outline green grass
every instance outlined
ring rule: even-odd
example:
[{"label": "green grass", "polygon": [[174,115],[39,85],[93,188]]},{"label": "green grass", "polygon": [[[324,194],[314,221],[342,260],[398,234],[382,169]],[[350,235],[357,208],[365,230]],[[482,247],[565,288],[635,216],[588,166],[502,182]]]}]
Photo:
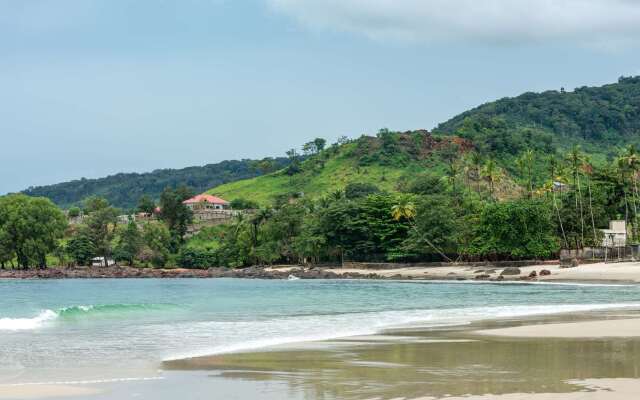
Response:
[{"label": "green grass", "polygon": [[303,165],[303,172],[290,176],[281,171],[272,174],[225,184],[212,189],[206,192],[218,196],[230,201],[239,198],[251,200],[263,205],[271,204],[277,195],[295,192],[304,193],[304,197],[317,198],[345,187],[348,183],[355,182],[371,183],[386,191],[395,191],[402,176],[427,170],[416,163],[401,167],[374,165],[358,167],[358,162],[350,153],[354,146],[346,145],[340,149],[337,155],[327,158],[323,168],[313,168],[313,160],[306,161]]}]

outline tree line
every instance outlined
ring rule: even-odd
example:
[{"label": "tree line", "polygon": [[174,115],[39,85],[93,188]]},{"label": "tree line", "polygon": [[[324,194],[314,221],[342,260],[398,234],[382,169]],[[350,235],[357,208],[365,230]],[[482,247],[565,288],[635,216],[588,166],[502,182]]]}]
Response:
[{"label": "tree line", "polygon": [[[513,157],[500,160],[479,151],[441,150],[444,171],[437,174],[428,169],[418,173],[409,173],[399,181],[395,191],[389,193],[368,182],[354,182],[318,198],[281,195],[270,206],[260,208],[250,200],[236,199],[232,204],[252,211],[239,214],[230,224],[208,229],[190,239],[186,238],[187,229],[192,222],[191,212],[182,202],[194,194],[187,188],[165,188],[157,203],[148,196],[141,196],[137,206],[138,211],[149,213],[159,210],[159,222],[117,224],[120,211],[103,198],[91,197],[82,202],[82,210],[69,210],[68,215],[85,214],[81,224],[68,226],[64,213],[48,200],[20,195],[0,197],[0,262],[3,267],[46,267],[51,256],[60,264],[88,265],[93,258],[112,259],[133,266],[206,268],[212,266],[241,267],[258,264],[339,262],[343,260],[382,261],[428,261],[542,259],[555,257],[560,249],[601,245],[601,230],[612,219],[625,219],[629,228],[629,242],[638,243],[640,233],[638,228],[640,157],[635,146],[627,146],[610,162],[595,162],[576,145],[563,154],[547,153],[535,148],[526,149]],[[322,142],[309,145],[309,162],[327,150]],[[395,144],[383,131],[380,135],[388,142],[381,151]]]}]

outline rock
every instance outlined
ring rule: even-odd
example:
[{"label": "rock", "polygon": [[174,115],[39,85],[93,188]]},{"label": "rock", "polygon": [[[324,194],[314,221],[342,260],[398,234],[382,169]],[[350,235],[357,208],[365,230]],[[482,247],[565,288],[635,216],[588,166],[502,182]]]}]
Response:
[{"label": "rock", "polygon": [[501,275],[519,275],[521,274],[521,270],[519,268],[515,267],[506,267],[501,273]]},{"label": "rock", "polygon": [[537,273],[536,271],[532,271],[529,275],[528,277],[531,278],[535,278],[537,277]]},{"label": "rock", "polygon": [[544,269],[540,271],[539,275],[542,276],[547,276],[551,275],[551,271]]},{"label": "rock", "polygon": [[579,266],[579,261],[575,258],[574,257],[571,261],[570,265],[573,269],[574,268]]},{"label": "rock", "polygon": [[[456,275],[458,275],[454,272],[449,272],[447,275],[449,276]],[[482,272],[484,271],[480,271],[478,272]],[[478,273],[477,271],[476,273]]]},{"label": "rock", "polygon": [[486,274],[483,274],[475,276],[475,279],[478,280],[485,280],[490,278],[490,275]]},{"label": "rock", "polygon": [[501,275],[497,277],[496,280],[498,281],[502,281],[504,280],[504,276]]}]

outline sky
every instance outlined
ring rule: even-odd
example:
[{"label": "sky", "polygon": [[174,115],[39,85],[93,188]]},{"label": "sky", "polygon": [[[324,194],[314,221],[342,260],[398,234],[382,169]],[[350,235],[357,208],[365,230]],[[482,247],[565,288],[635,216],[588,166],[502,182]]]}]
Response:
[{"label": "sky", "polygon": [[284,155],[285,151],[318,136],[331,141],[343,135],[354,137],[386,127],[395,130],[430,129],[461,112],[485,102],[526,92],[613,83],[621,76],[640,75],[640,0],[112,0],[0,0],[0,194],[80,178],[95,178],[119,172],[139,172],[206,164],[225,160]]}]

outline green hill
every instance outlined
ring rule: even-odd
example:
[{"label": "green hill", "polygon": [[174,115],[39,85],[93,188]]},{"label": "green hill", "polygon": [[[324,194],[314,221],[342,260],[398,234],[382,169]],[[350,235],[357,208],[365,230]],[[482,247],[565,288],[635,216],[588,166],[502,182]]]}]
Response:
[{"label": "green hill", "polygon": [[548,91],[541,93],[526,93],[514,98],[506,98],[485,104],[461,114],[439,125],[433,132],[456,134],[486,145],[490,151],[510,151],[500,140],[500,134],[509,130],[513,135],[512,143],[505,144],[518,147],[518,136],[533,135],[560,147],[579,142],[590,152],[608,155],[617,147],[627,144],[640,142],[640,77],[621,77],[617,83],[596,87],[580,87],[571,92],[563,91]]},{"label": "green hill", "polygon": [[452,173],[449,168],[469,168],[469,160],[461,161],[467,153],[476,152],[485,159],[492,158],[503,172],[498,197],[511,197],[519,192],[524,184],[523,171],[518,169],[516,160],[528,149],[538,154],[533,166],[534,184],[541,184],[547,178],[548,158],[555,155],[559,158],[574,145],[579,144],[595,164],[603,164],[618,154],[623,145],[640,143],[640,77],[620,78],[618,83],[597,87],[581,87],[569,93],[563,90],[530,93],[485,104],[463,113],[439,125],[431,134],[423,130],[399,133],[383,130],[375,137],[363,136],[357,139],[335,144],[303,162],[296,162],[286,169],[267,175],[216,186],[208,192],[231,200],[241,198],[265,204],[272,202],[279,196],[303,195],[312,198],[339,190],[352,182],[371,183],[383,190],[396,191],[412,176],[427,171],[442,176]]},{"label": "green hill", "polygon": [[456,159],[473,148],[472,142],[456,137],[430,134],[426,131],[392,132],[381,130],[376,137],[366,136],[333,145],[326,149],[299,162],[294,160],[289,167],[271,174],[221,185],[207,192],[229,200],[244,199],[255,201],[263,205],[271,203],[279,196],[294,196],[302,195],[313,198],[343,189],[350,183],[362,183],[373,184],[381,190],[396,191],[411,177],[424,172],[429,171],[444,175],[447,168],[447,160]]},{"label": "green hill", "polygon": [[180,169],[162,169],[147,173],[122,173],[98,179],[83,179],[46,186],[32,187],[22,192],[28,195],[47,197],[59,206],[66,207],[78,204],[84,199],[90,196],[100,196],[106,198],[112,205],[125,209],[133,209],[142,195],[146,195],[157,199],[166,187],[188,186],[198,193],[217,185],[257,176],[264,172],[280,169],[288,165],[288,158],[277,158],[258,161],[246,160],[228,161],[202,166],[197,166]]}]

